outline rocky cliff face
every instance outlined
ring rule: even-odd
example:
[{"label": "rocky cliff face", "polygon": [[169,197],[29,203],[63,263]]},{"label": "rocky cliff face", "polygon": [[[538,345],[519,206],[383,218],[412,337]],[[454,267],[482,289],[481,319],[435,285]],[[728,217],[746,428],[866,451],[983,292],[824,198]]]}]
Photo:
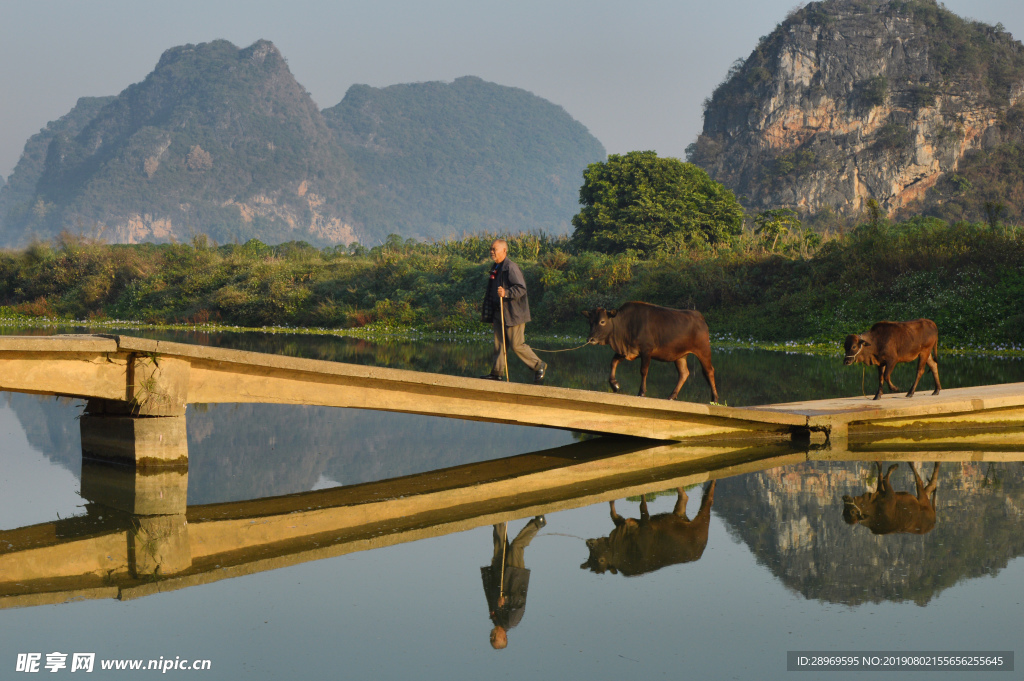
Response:
[{"label": "rocky cliff face", "polygon": [[51,134],[31,197],[3,216],[9,243],[30,234],[46,237],[65,229],[121,242],[188,240],[194,233],[205,232],[221,241],[254,236],[268,240],[352,241],[352,231],[345,221],[344,199],[351,197],[351,172],[310,95],[295,81],[278,49],[264,40],[242,50],[224,40],[166,50],[151,75],[103,104],[83,127],[67,125]]},{"label": "rocky cliff face", "polygon": [[785,206],[812,213],[831,210],[848,215],[860,212],[871,198],[888,214],[956,198],[957,184],[935,187],[955,172],[973,152],[989,151],[1016,139],[1016,121],[1024,112],[1024,47],[1000,28],[962,20],[930,0],[824,0],[795,11],[756,47],[747,59],[737,62],[706,104],[704,130],[689,152],[690,159],[707,169],[713,177],[747,198],[752,210]]}]

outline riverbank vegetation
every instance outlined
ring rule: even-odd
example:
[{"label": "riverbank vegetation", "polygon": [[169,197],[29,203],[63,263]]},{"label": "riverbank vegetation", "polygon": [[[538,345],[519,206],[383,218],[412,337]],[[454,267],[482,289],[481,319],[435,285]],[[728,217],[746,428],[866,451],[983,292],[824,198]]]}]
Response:
[{"label": "riverbank vegetation", "polygon": [[[892,223],[876,218],[845,233],[823,235],[797,228],[768,240],[748,230],[714,246],[689,245],[645,255],[629,250],[614,255],[576,249],[569,238],[525,233],[509,237],[510,256],[522,266],[530,294],[534,334],[582,336],[587,331],[580,310],[637,300],[703,311],[716,338],[738,342],[836,344],[848,333],[866,330],[875,320],[929,317],[939,324],[942,347],[970,345],[1020,351],[1024,333],[1024,229],[1000,224],[950,223],[929,217]],[[200,235],[188,244],[107,245],[64,234],[53,242],[37,242],[25,250],[0,252],[0,316],[29,325],[33,320],[77,319],[95,323],[123,320],[154,324],[310,327],[376,335],[412,330],[434,334],[476,334],[486,330],[479,322],[479,306],[489,265],[487,254],[493,235],[479,234],[456,240],[423,243],[394,236],[371,250],[357,245],[318,249],[298,241],[270,247],[258,241],[217,246]]]}]

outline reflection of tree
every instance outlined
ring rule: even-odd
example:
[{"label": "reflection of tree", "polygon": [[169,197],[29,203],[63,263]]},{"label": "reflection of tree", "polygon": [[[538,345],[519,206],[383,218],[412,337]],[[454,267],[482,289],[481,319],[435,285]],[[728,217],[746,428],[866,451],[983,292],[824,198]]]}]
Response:
[{"label": "reflection of tree", "polygon": [[[842,494],[858,494],[875,482],[864,463],[818,463],[775,469],[721,481],[715,507],[734,537],[748,545],[759,561],[789,587],[808,598],[852,605],[868,602],[911,600],[922,605],[960,580],[998,572],[1011,559],[1024,554],[1024,536],[1019,532],[1024,513],[1024,468],[1018,463],[945,463],[939,475],[938,525],[927,535],[900,534],[882,535],[851,531],[842,519]],[[892,477],[903,488],[914,484],[906,468]]]}]

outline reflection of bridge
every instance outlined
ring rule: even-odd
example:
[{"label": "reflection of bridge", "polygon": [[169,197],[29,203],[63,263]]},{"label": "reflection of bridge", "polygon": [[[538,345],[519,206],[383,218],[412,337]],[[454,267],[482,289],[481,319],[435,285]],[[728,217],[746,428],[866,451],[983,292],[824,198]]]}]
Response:
[{"label": "reflection of bridge", "polygon": [[[271,403],[331,406],[391,411],[666,440],[702,442],[824,433],[834,441],[886,432],[898,437],[937,430],[972,428],[993,429],[1024,426],[1024,383],[948,390],[938,397],[922,394],[911,400],[891,395],[878,402],[860,397],[742,408],[668,401],[562,388],[481,381],[476,379],[338,363],[118,336],[0,337],[0,390],[81,397],[89,400],[82,428],[86,449],[100,447],[107,454],[142,464],[187,462],[183,416],[188,403]],[[179,423],[175,426],[154,423],[163,420],[136,417],[166,417]]]},{"label": "reflection of bridge", "polygon": [[187,469],[180,467],[133,467],[83,460],[82,495],[90,502],[85,516],[0,532],[0,608],[28,606],[86,598],[134,598],[333,556],[412,541],[526,517],[813,460],[851,460],[874,459],[965,461],[1024,461],[1024,431],[1004,431],[996,435],[929,438],[906,444],[879,440],[853,444],[846,448],[798,449],[787,443],[740,446],[664,443],[623,438],[600,438],[541,452],[378,482],[257,500],[186,507]]}]

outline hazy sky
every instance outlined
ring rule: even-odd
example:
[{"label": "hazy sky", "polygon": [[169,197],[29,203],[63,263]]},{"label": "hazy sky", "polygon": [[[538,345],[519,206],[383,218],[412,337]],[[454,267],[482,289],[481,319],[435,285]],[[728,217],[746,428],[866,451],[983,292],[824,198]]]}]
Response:
[{"label": "hazy sky", "polygon": [[[290,68],[321,108],[336,104],[352,84],[386,85],[475,75],[500,84],[524,88],[561,106],[590,129],[612,154],[651,148],[663,155],[682,156],[701,128],[701,105],[736,58],[747,56],[760,36],[767,34],[797,4],[792,0],[668,0],[598,1],[382,0],[361,2],[297,0],[286,2],[197,0],[160,1],[0,0],[0,176],[10,174],[28,137],[69,110],[80,96],[111,95],[146,77],[167,47],[222,38],[244,47],[263,37],[274,42],[289,62]],[[1024,0],[950,0],[946,5],[956,13],[990,23],[1000,22],[1019,39],[1024,33]]]}]

